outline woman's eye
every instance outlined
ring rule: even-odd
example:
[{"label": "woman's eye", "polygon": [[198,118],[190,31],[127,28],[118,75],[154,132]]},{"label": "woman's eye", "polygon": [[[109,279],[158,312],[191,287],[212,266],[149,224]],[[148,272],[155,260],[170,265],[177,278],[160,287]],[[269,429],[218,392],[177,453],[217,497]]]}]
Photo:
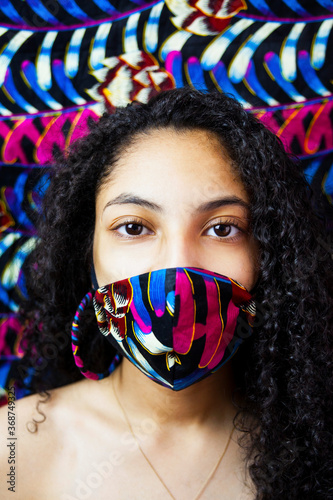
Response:
[{"label": "woman's eye", "polygon": [[143,226],[140,224],[135,223],[125,224],[126,233],[130,235],[137,235],[141,234],[143,230]]},{"label": "woman's eye", "polygon": [[216,236],[221,238],[225,238],[227,237],[231,238],[236,237],[240,230],[236,227],[236,226],[228,224],[219,223],[211,227],[207,230],[207,235],[210,236]]},{"label": "woman's eye", "polygon": [[147,228],[142,224],[134,222],[123,224],[114,229],[117,232],[122,236],[139,236],[147,234],[150,234],[150,232],[148,228]]}]

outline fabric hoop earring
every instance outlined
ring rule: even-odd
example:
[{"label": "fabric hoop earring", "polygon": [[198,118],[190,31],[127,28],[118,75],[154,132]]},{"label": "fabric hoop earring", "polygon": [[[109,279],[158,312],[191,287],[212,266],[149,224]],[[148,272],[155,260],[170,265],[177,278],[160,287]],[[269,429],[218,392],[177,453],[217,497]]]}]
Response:
[{"label": "fabric hoop earring", "polygon": [[80,332],[79,328],[80,324],[81,316],[86,307],[90,305],[92,301],[94,291],[89,291],[82,300],[75,314],[74,319],[72,325],[71,334],[72,350],[75,363],[84,377],[94,380],[99,380],[105,378],[110,375],[111,371],[112,373],[116,367],[120,362],[120,356],[116,354],[110,366],[106,372],[102,373],[97,373],[90,371],[85,368],[84,363],[80,355]]}]

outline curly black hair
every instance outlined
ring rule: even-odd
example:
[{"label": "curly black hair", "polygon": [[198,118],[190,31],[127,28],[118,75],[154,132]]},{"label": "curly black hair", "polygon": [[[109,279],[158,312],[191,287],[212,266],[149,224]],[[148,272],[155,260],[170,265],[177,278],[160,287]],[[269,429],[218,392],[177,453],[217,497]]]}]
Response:
[{"label": "curly black hair", "polygon": [[[74,363],[70,340],[71,323],[79,303],[91,286],[91,268],[96,194],[119,158],[139,135],[158,129],[171,128],[175,130],[204,130],[216,134],[250,196],[252,232],[261,249],[260,277],[255,289],[258,312],[253,334],[234,357],[233,364],[238,388],[243,397],[236,421],[243,432],[242,446],[246,448],[249,470],[257,492],[256,499],[333,499],[332,428],[333,359],[332,344],[332,297],[333,269],[331,256],[327,248],[322,222],[314,213],[310,203],[311,191],[304,178],[300,165],[286,154],[279,139],[232,98],[222,93],[203,93],[188,87],[160,93],[146,104],[133,103],[110,114],[104,114],[99,121],[90,123],[90,133],[59,158],[51,172],[50,185],[45,195],[38,229],[40,240],[27,271],[27,286],[30,298],[24,309],[25,317],[30,318],[23,341],[25,352],[21,367],[34,392],[43,391],[83,378]],[[82,324],[84,341],[81,350],[87,369],[97,372],[105,371],[115,354],[111,344],[98,332],[93,310],[87,310]]]}]

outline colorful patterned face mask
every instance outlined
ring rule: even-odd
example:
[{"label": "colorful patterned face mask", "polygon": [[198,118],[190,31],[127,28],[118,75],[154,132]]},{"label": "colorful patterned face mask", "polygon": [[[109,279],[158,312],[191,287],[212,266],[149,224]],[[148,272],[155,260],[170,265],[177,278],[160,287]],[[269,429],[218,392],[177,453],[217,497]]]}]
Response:
[{"label": "colorful patterned face mask", "polygon": [[[120,354],[125,356],[146,375],[156,382],[175,390],[183,389],[216,371],[233,356],[244,339],[250,336],[255,313],[255,304],[247,290],[231,279],[212,272],[193,268],[174,268],[155,271],[126,279],[99,288],[95,293],[93,301],[99,329],[117,350]],[[78,352],[77,336],[74,328],[72,333],[74,357],[79,367],[84,368]],[[83,374],[90,378],[101,378],[89,372],[82,370]]]}]

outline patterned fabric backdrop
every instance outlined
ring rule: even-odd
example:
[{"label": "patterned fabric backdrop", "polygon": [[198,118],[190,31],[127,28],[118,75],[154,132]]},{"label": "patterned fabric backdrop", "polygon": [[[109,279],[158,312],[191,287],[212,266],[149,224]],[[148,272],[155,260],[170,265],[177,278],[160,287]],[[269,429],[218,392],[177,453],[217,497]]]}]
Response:
[{"label": "patterned fabric backdrop", "polygon": [[[253,113],[281,138],[287,150],[300,157],[308,179],[318,197],[323,197],[326,215],[332,214],[333,180],[333,132],[332,67],[329,54],[333,53],[333,2],[326,0],[172,0],[159,1],[125,0],[2,0],[0,4],[0,167],[1,171],[0,212],[0,355],[0,382],[10,385],[15,377],[14,361],[20,354],[19,341],[22,328],[17,317],[20,301],[25,292],[21,268],[27,256],[37,243],[34,225],[34,216],[46,185],[42,169],[49,165],[53,153],[65,147],[85,132],[88,120],[96,120],[106,108],[110,110],[134,100],[144,102],[161,90],[189,85],[202,90],[215,88],[233,94],[249,112]],[[328,231],[333,229],[332,218],[327,221]]]}]

